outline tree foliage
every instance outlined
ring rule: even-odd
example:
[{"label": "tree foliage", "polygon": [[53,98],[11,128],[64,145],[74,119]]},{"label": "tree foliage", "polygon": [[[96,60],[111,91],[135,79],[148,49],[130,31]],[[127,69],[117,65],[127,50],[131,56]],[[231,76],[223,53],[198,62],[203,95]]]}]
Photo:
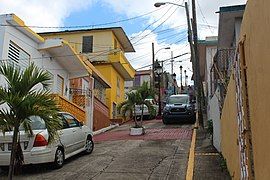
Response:
[{"label": "tree foliage", "polygon": [[[61,122],[57,116],[58,109],[56,103],[51,95],[49,91],[49,86],[51,83],[51,77],[49,73],[36,67],[33,63],[23,71],[19,68],[11,64],[3,63],[0,67],[0,75],[5,79],[5,85],[0,87],[0,130],[4,133],[13,130],[13,138],[11,156],[10,166],[9,171],[9,179],[12,179],[13,171],[14,168],[15,152],[20,152],[17,148],[20,144],[18,139],[19,129],[21,125],[24,127],[25,131],[29,133],[29,136],[33,134],[30,123],[29,116],[38,116],[42,118],[45,122],[46,126],[49,136],[49,142],[53,141],[57,134],[57,130],[61,128]],[[22,153],[19,157],[23,156]]]}]

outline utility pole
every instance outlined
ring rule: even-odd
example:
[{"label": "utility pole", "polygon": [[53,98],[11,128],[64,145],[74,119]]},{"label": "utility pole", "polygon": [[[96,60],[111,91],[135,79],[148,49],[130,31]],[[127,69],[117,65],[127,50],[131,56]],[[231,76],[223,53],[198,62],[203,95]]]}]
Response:
[{"label": "utility pole", "polygon": [[185,2],[185,8],[187,21],[188,29],[188,41],[190,45],[191,55],[191,59],[193,72],[195,72],[194,69],[194,65],[195,67],[194,61],[195,57],[193,44],[192,37],[192,32],[190,22],[190,18],[188,6],[187,2]]},{"label": "utility pole", "polygon": [[155,59],[154,44],[153,42],[152,45],[152,87],[154,90],[155,80],[155,74],[154,69]]},{"label": "utility pole", "polygon": [[174,60],[173,55],[173,51],[171,51],[171,75],[173,75],[173,64]]},{"label": "utility pole", "polygon": [[194,63],[195,76],[197,89],[196,95],[197,95],[198,115],[198,119],[199,125],[201,128],[204,128],[203,115],[202,109],[203,105],[202,96],[202,87],[200,75],[200,68],[198,50],[198,43],[197,30],[197,26],[196,9],[195,0],[192,0],[192,13],[193,19],[192,24],[193,34],[194,48],[194,52],[195,56]]}]

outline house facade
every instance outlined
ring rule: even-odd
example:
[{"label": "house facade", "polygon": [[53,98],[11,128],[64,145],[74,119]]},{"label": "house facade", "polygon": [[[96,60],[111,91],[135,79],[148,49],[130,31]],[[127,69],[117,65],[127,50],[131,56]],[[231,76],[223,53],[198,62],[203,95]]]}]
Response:
[{"label": "house facade", "polygon": [[92,63],[95,67],[105,78],[107,82],[111,85],[111,89],[106,89],[106,104],[109,109],[109,118],[112,120],[118,118],[117,109],[117,105],[124,101],[125,97],[124,82],[127,81],[133,80],[135,73],[135,71],[125,56],[125,52],[133,52],[135,51],[132,45],[121,27],[116,27],[114,28],[86,29],[87,30],[76,30],[57,32],[40,33],[40,35],[46,39],[55,38],[60,38],[64,39],[69,42],[76,51],[78,53],[85,57],[88,61]]},{"label": "house facade", "polygon": [[[269,88],[269,69],[270,65],[269,45],[270,37],[267,33],[270,29],[269,21],[270,17],[269,8],[270,2],[266,0],[254,1],[256,0],[248,0],[242,20],[241,29],[239,32],[239,38],[236,44],[237,49],[232,70],[234,72],[230,77],[221,117],[221,133],[222,137],[221,145],[222,153],[227,162],[228,169],[234,179],[269,179],[270,175],[270,166],[269,147],[270,125],[269,120],[270,112],[268,108],[269,104],[270,96],[268,92]],[[259,10],[259,14],[254,12]]]},{"label": "house facade", "polygon": [[219,103],[218,99],[219,93],[213,94],[211,92],[211,70],[213,66],[214,57],[217,51],[218,37],[216,36],[212,36],[214,37],[208,37],[207,36],[205,40],[199,40],[198,42],[198,46],[200,63],[201,77],[203,85],[205,98],[205,101],[207,105],[207,120],[212,120],[213,124],[213,144],[218,151],[220,151],[220,118]]},{"label": "house facade", "polygon": [[[56,99],[58,104],[62,111],[66,111],[71,113],[80,121],[84,121],[91,129],[93,126],[93,91],[91,83],[92,75],[95,70],[85,64],[78,54],[76,54],[70,44],[61,39],[52,39],[46,40],[27,27],[21,19],[14,14],[6,14],[0,16],[0,21],[2,25],[0,29],[0,56],[1,62],[11,63],[23,69],[33,62],[37,66],[42,69],[46,70],[51,74],[52,80],[51,91]],[[73,93],[76,92],[72,88],[72,80],[78,78],[82,78],[82,77],[86,79],[84,83],[84,87],[85,93]],[[1,84],[5,81],[1,78]],[[80,103],[75,99],[80,99]]]}]

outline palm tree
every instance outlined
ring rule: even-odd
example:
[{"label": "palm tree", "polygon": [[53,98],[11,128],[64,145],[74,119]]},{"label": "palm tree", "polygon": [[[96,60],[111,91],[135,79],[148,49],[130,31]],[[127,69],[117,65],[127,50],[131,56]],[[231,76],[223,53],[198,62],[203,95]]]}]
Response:
[{"label": "palm tree", "polygon": [[134,117],[135,108],[136,104],[140,101],[140,96],[138,92],[136,91],[137,92],[133,92],[127,93],[127,100],[126,100],[118,105],[118,112],[124,116],[126,119],[126,115],[129,114],[131,119],[133,119],[135,123],[135,127],[140,127],[135,116]]},{"label": "palm tree", "polygon": [[[125,118],[126,116],[126,114],[129,113],[131,118],[133,118],[135,123],[135,127],[142,127],[143,113],[144,106],[148,106],[147,107],[150,113],[150,115],[153,115],[155,111],[155,110],[152,104],[148,101],[145,100],[154,94],[154,93],[152,89],[148,87],[148,83],[146,82],[144,82],[140,88],[137,91],[133,92],[127,93],[127,100],[118,105],[118,110]],[[136,105],[142,106],[141,107],[141,113],[140,124],[138,123],[136,117],[132,114],[134,114]]]},{"label": "palm tree", "polygon": [[50,94],[48,87],[49,87],[51,78],[49,73],[36,67],[33,63],[23,71],[19,68],[13,65],[4,63],[0,66],[0,74],[6,81],[5,85],[0,87],[0,106],[3,108],[0,108],[0,129],[4,133],[13,130],[13,137],[12,146],[9,169],[8,179],[12,179],[14,171],[14,164],[15,160],[23,159],[23,153],[20,148],[20,144],[18,139],[19,129],[21,125],[24,127],[25,131],[32,135],[33,133],[30,124],[29,116],[39,116],[45,121],[46,125],[49,135],[49,142],[53,141],[58,129],[61,127],[61,121],[57,117],[58,108],[53,98]]},{"label": "palm tree", "polygon": [[139,97],[139,102],[136,103],[141,106],[141,115],[140,122],[141,120],[141,125],[142,127],[143,114],[144,106],[146,106],[147,107],[151,117],[152,116],[155,114],[155,110],[153,106],[150,102],[145,99],[147,99],[154,96],[154,90],[148,86],[148,82],[143,82],[142,86],[136,91],[139,93],[140,99]]}]

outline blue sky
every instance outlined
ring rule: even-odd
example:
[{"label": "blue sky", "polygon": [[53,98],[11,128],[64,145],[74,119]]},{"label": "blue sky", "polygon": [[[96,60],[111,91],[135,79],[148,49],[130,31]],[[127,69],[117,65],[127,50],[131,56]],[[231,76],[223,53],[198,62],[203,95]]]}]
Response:
[{"label": "blue sky", "polygon": [[[111,25],[105,27],[119,26],[123,28],[131,40],[137,53],[125,53],[135,70],[136,69],[151,64],[152,54],[151,43],[155,43],[155,52],[159,51],[155,56],[160,60],[171,58],[171,53],[176,56],[190,51],[187,41],[187,32],[186,17],[184,9],[169,5],[161,7],[158,9],[153,5],[160,0],[37,0],[0,0],[0,14],[14,13],[22,19],[26,25],[43,26],[69,26],[97,24],[121,20],[137,16],[156,10],[155,12],[137,19]],[[242,4],[247,0],[196,0],[198,25],[198,34],[200,39],[204,39],[207,36],[217,35],[218,15],[214,12],[218,11],[220,6],[228,6]],[[176,74],[180,72],[179,66],[182,65],[187,71],[189,78],[189,83],[192,74],[191,69],[191,64],[189,60],[190,55],[186,55],[174,60],[176,61],[173,67]],[[48,29],[33,29],[37,32],[46,31],[55,31],[64,29]],[[183,4],[184,0],[166,0],[174,3]],[[170,63],[165,63],[165,70],[170,72],[171,67]],[[170,50],[164,50],[165,47],[170,47]],[[180,81],[179,76],[176,80]],[[190,0],[186,1],[190,4]]]}]

